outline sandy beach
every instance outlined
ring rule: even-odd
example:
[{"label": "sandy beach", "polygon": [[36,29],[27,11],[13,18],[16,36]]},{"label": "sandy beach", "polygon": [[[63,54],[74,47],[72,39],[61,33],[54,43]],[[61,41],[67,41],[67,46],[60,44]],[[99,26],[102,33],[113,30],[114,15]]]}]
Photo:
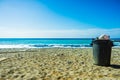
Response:
[{"label": "sandy beach", "polygon": [[93,64],[94,62],[92,52],[92,48],[51,48],[33,49],[26,48],[24,49],[0,49],[0,80],[120,80],[120,49],[118,48],[114,48],[112,49],[111,60],[111,66],[106,67],[104,66],[98,66]]}]

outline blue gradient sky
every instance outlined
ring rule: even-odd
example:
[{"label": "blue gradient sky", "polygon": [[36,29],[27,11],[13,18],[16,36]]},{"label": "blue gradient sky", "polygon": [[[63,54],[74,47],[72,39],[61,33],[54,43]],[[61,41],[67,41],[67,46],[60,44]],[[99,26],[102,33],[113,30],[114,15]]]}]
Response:
[{"label": "blue gradient sky", "polygon": [[107,34],[111,36],[112,37],[120,37],[120,0],[0,0],[0,37],[26,37],[36,37],[43,38],[48,37],[46,38],[52,37],[56,38],[60,37],[65,38],[79,38],[96,37],[100,35],[101,34]]}]

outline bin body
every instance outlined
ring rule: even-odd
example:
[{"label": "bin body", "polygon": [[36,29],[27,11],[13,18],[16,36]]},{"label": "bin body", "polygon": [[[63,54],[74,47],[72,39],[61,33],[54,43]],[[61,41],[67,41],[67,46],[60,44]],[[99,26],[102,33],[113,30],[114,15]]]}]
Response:
[{"label": "bin body", "polygon": [[111,53],[111,49],[113,44],[112,41],[108,40],[94,40],[93,43],[93,52],[94,64],[102,66],[109,66],[110,65]]}]

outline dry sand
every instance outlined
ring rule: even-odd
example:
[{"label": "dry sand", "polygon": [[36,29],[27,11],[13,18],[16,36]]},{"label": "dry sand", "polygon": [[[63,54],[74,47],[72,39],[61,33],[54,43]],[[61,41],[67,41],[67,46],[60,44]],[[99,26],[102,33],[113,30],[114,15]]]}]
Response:
[{"label": "dry sand", "polygon": [[0,80],[120,80],[120,51],[119,47],[118,49],[116,48],[112,49],[111,64],[112,65],[108,67],[102,66],[93,65],[92,50],[91,48],[86,49],[76,48],[65,48],[67,49],[59,48],[51,48],[47,49],[0,49],[0,60],[1,58],[0,65]]}]

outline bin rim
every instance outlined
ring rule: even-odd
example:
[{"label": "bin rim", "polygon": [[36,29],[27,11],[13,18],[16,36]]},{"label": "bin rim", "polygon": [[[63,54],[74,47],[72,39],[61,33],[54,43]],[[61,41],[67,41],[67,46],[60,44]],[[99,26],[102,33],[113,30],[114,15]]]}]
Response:
[{"label": "bin rim", "polygon": [[101,44],[102,43],[106,43],[112,45],[110,46],[114,46],[113,41],[111,40],[93,40],[91,44],[93,47],[94,42],[96,44],[97,43]]},{"label": "bin rim", "polygon": [[105,42],[103,41],[107,42],[109,41],[110,42],[114,42],[111,40],[93,40],[92,42],[100,41],[101,42]]},{"label": "bin rim", "polygon": [[95,40],[92,41],[111,41],[113,40],[108,40],[97,39]]}]

